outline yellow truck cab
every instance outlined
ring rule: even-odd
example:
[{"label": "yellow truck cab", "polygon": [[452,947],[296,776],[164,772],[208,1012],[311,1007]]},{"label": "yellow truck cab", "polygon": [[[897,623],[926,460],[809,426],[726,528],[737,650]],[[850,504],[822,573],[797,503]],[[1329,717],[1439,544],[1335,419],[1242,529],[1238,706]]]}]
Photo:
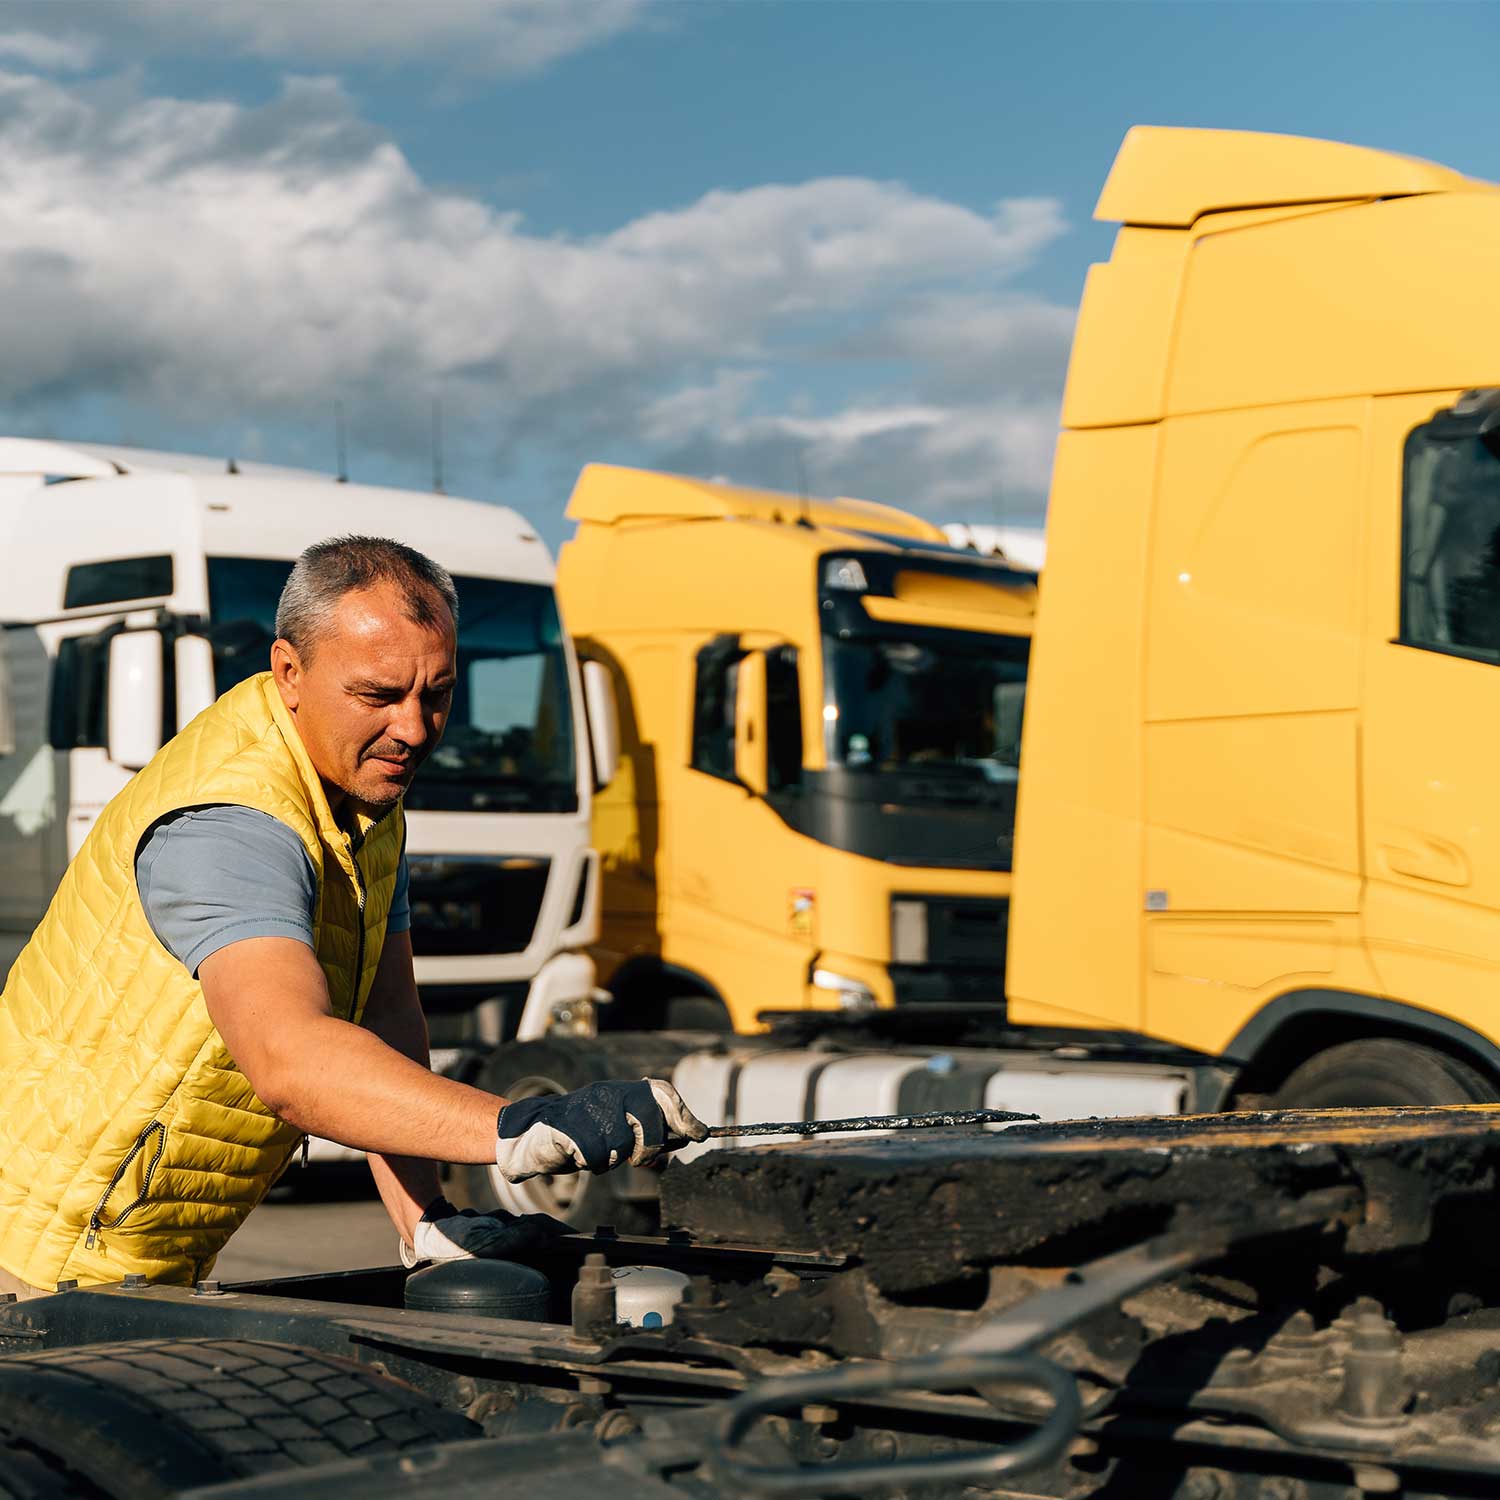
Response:
[{"label": "yellow truck cab", "polygon": [[1096,212],[1122,224],[1109,262],[1092,269],[1079,315],[1056,462],[1024,732],[1008,979],[1010,1018],[1020,1024],[1149,1037],[1227,1061],[1237,1071],[1236,1094],[1306,1104],[1445,1102],[1500,1095],[1500,388],[1500,189],[1424,162],[1330,142],[1226,132],[1136,128],[1126,138]]},{"label": "yellow truck cab", "polygon": [[1035,576],[949,547],[937,527],[891,508],[853,500],[815,501],[664,474],[594,464],[582,472],[567,510],[578,531],[561,550],[559,579],[565,619],[583,657],[607,665],[620,709],[620,770],[595,803],[594,836],[603,863],[600,980],[615,998],[604,1023],[613,1028],[706,1027],[750,1033],[766,1011],[975,1004],[1001,1009],[1016,782]]}]

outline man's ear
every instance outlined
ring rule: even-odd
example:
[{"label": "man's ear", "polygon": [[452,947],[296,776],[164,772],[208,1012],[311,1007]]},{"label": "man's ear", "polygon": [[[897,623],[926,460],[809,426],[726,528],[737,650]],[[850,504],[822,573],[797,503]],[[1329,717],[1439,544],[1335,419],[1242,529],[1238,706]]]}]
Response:
[{"label": "man's ear", "polygon": [[297,651],[288,640],[278,638],[271,646],[271,669],[276,686],[288,711],[295,713],[299,705],[302,678],[304,669]]}]

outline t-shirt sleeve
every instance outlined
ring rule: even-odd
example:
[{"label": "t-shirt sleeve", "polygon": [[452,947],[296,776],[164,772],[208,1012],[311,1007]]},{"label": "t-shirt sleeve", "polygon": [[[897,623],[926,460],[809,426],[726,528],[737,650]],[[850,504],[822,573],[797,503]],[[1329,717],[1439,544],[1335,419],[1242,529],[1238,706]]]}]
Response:
[{"label": "t-shirt sleeve", "polygon": [[231,805],[218,805],[177,812],[153,825],[136,856],[136,881],[148,921],[162,944],[195,976],[203,960],[230,943],[263,936],[290,937],[314,947],[313,920],[316,898],[316,877],[311,859],[297,834],[274,817],[254,809]]},{"label": "t-shirt sleeve", "polygon": [[403,848],[398,867],[393,897],[386,925],[387,935],[402,933],[410,930],[411,922],[409,895],[409,872],[406,854]]}]

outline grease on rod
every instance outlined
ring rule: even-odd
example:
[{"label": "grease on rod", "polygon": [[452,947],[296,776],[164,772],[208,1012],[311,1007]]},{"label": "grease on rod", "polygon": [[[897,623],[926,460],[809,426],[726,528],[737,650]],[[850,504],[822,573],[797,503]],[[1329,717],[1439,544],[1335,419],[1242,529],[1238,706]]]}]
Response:
[{"label": "grease on rod", "polygon": [[860,1116],[840,1119],[715,1126],[708,1131],[711,1138],[784,1135],[803,1135],[867,1131],[954,1127],[1038,1121],[1038,1115],[993,1109],[974,1109],[906,1114]]}]

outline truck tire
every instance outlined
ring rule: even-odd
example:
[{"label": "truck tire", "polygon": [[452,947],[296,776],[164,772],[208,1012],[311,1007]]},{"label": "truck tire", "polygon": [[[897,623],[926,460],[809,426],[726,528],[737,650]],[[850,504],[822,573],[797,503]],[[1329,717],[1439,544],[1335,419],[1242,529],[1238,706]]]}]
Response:
[{"label": "truck tire", "polygon": [[1484,1076],[1464,1062],[1429,1047],[1395,1038],[1369,1038],[1338,1044],[1315,1055],[1293,1070],[1269,1099],[1275,1108],[1317,1108],[1448,1105],[1493,1101],[1497,1090]]},{"label": "truck tire", "polygon": [[60,1461],[34,1451],[21,1442],[0,1442],[0,1500],[79,1500],[92,1494],[92,1488]]},{"label": "truck tire", "polygon": [[[667,1077],[691,1045],[650,1033],[612,1033],[600,1038],[552,1037],[504,1045],[492,1053],[475,1081],[476,1086],[510,1100],[562,1094],[604,1079]],[[655,1233],[660,1219],[655,1199],[621,1198],[611,1180],[614,1174],[596,1176],[587,1172],[534,1178],[517,1185],[506,1181],[492,1164],[459,1167],[449,1185],[449,1195],[458,1206],[489,1210],[497,1207],[513,1213],[546,1213],[586,1233],[603,1223],[623,1233]]]},{"label": "truck tire", "polygon": [[[65,1495],[81,1500],[162,1500],[182,1490],[285,1469],[481,1436],[481,1428],[457,1413],[444,1410],[410,1387],[367,1370],[354,1361],[291,1345],[256,1340],[131,1340],[0,1359],[0,1489],[30,1500]],[[62,1488],[28,1490],[23,1486],[50,1472],[61,1476]],[[14,1450],[21,1450],[10,1471],[6,1467]]]}]

